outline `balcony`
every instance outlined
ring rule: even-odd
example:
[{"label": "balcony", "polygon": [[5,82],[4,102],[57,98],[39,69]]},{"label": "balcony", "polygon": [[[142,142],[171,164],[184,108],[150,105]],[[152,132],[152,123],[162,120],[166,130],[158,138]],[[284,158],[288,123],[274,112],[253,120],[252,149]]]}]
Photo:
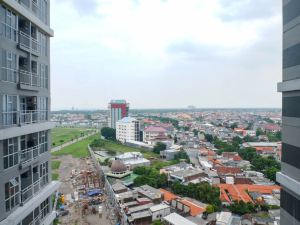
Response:
[{"label": "balcony", "polygon": [[35,55],[38,56],[39,56],[40,52],[40,45],[38,41],[30,36],[31,35],[24,33],[26,32],[20,31],[19,32],[19,45],[20,49],[30,52]]},{"label": "balcony", "polygon": [[33,147],[27,148],[28,149],[21,150],[20,158],[20,162],[23,166],[29,163],[40,155],[47,151],[47,142],[40,144]]},{"label": "balcony", "polygon": [[39,156],[39,146],[40,145],[36,146],[23,150],[21,150],[21,154],[20,161],[22,164],[23,165],[27,164],[28,162],[32,162],[31,161]]},{"label": "balcony", "polygon": [[36,74],[38,73],[31,72],[24,70],[19,70],[19,88],[22,89],[37,91],[40,89],[38,88],[48,88],[48,79],[41,76],[41,74]]},{"label": "balcony", "polygon": [[23,204],[27,202],[30,198],[40,190],[40,180],[35,181],[33,184],[32,184],[21,190],[21,203],[23,203]]},{"label": "balcony", "polygon": [[5,128],[19,125],[20,126],[22,125],[33,124],[48,121],[49,110],[23,110],[22,111],[18,111],[4,112],[0,113],[2,114],[2,124],[0,124],[0,128],[1,127]]}]

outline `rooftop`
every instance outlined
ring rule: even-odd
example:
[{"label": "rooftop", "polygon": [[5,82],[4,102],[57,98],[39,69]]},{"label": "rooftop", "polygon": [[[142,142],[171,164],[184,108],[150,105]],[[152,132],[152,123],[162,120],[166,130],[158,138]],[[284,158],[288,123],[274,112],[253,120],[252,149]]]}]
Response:
[{"label": "rooftop", "polygon": [[172,213],[162,219],[168,222],[173,225],[196,225],[196,224],[190,221],[176,213]]},{"label": "rooftop", "polygon": [[134,189],[136,190],[141,194],[153,200],[154,199],[161,198],[162,196],[161,192],[159,190],[152,187],[148,185],[144,185],[136,188]]},{"label": "rooftop", "polygon": [[150,127],[146,127],[144,130],[144,132],[160,132],[165,133],[166,131],[166,129],[162,127],[156,126],[148,126]]},{"label": "rooftop", "polygon": [[131,117],[125,117],[120,120],[116,122],[119,123],[117,122],[125,123],[131,123],[137,121],[135,118]]}]

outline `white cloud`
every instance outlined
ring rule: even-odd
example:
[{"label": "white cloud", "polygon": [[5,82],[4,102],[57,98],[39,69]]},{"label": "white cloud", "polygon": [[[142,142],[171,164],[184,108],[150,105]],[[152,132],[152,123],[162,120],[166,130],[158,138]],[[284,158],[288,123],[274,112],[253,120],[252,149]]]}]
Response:
[{"label": "white cloud", "polygon": [[[253,57],[260,56],[258,61],[255,57],[248,60],[260,68],[253,68],[254,75],[252,79],[259,79],[265,72],[273,74],[268,85],[276,87],[276,83],[280,78],[280,65],[272,65],[280,61],[280,55],[274,55],[274,51],[279,54],[281,29],[274,29],[281,26],[280,11],[279,5],[268,11],[268,16],[254,15],[250,8],[257,5],[248,0],[238,1],[229,5],[224,4],[224,0],[191,0],[187,1],[177,0],[142,0],[138,1],[130,0],[95,0],[85,8],[85,1],[59,0],[53,0],[52,5],[51,23],[55,31],[55,37],[52,41],[52,80],[53,108],[61,108],[75,106],[85,108],[104,108],[108,100],[115,97],[128,98],[133,107],[177,107],[192,104],[205,107],[210,101],[201,101],[193,96],[200,91],[195,88],[197,83],[213,83],[213,80],[228,73],[234,74],[234,69],[240,74],[249,74],[248,67],[247,55]],[[279,106],[279,99],[275,92],[267,92],[268,96],[275,100],[270,102],[255,96],[248,102],[253,106]],[[230,102],[226,105],[222,105],[234,92],[226,90],[226,94],[213,99],[215,106],[239,106],[245,103],[242,98],[237,98],[235,102]],[[159,87],[170,93],[175,89],[181,89],[182,85],[190,90],[196,90],[194,95],[190,91],[182,92],[179,101],[169,99],[169,95],[161,93]],[[170,74],[183,77],[187,74],[195,79],[181,79],[178,83]],[[75,99],[74,90],[82,90],[83,81],[88,91],[79,93]],[[159,91],[159,96],[151,97],[145,93]],[[62,95],[63,87],[70,90]],[[197,76],[199,72],[208,76]],[[137,95],[136,90],[143,92]],[[264,56],[268,63],[264,64]],[[259,12],[263,13],[262,5]],[[268,36],[263,35],[269,30]],[[244,85],[241,79],[240,86]]]}]

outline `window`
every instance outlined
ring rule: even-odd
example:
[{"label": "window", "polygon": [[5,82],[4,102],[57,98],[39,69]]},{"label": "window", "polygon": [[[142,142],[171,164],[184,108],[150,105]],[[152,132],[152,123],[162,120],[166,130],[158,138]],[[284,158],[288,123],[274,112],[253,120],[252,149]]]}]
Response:
[{"label": "window", "polygon": [[47,136],[47,131],[42,131],[40,132],[39,133],[39,138],[40,150],[40,154],[41,154],[47,151],[48,150],[48,146],[46,145],[48,145]]},{"label": "window", "polygon": [[1,75],[0,79],[3,81],[13,82],[16,83],[17,81],[17,55],[14,53],[13,52],[2,49],[1,52],[2,57],[1,68]]},{"label": "window", "polygon": [[40,64],[40,86],[43,88],[48,88],[48,66],[44,64]]},{"label": "window", "polygon": [[17,123],[17,96],[8,95],[4,95],[3,98],[3,110],[2,114],[3,118],[3,124],[7,126],[12,125],[18,124]]},{"label": "window", "polygon": [[41,0],[40,3],[39,17],[44,23],[48,24],[48,4],[47,0]]},{"label": "window", "polygon": [[1,33],[0,31],[1,36],[2,36],[10,40],[17,42],[17,18],[15,14],[11,11],[7,9],[3,6],[2,5],[0,10],[1,28]]},{"label": "window", "polygon": [[39,33],[39,39],[40,45],[41,51],[40,49],[41,53],[40,51],[41,56],[47,56],[48,54],[48,45],[47,36],[44,34],[40,32]]},{"label": "window", "polygon": [[40,166],[40,185],[41,187],[45,185],[49,182],[48,173],[48,162],[44,162],[46,163],[42,163]]},{"label": "window", "polygon": [[7,212],[11,210],[19,204],[19,178],[17,177],[12,179],[9,182],[5,183],[5,204],[6,210]]},{"label": "window", "polygon": [[48,106],[47,108],[48,98],[46,97],[38,97],[38,103],[39,119],[40,121],[44,121],[47,120],[47,114]]},{"label": "window", "polygon": [[11,138],[3,141],[3,150],[4,154],[3,155],[4,165],[4,169],[6,169],[14,166],[18,164],[19,162],[18,145],[18,138]]},{"label": "window", "polygon": [[46,217],[50,212],[49,199],[48,197],[47,199],[40,204],[40,208],[41,216],[42,219]]}]

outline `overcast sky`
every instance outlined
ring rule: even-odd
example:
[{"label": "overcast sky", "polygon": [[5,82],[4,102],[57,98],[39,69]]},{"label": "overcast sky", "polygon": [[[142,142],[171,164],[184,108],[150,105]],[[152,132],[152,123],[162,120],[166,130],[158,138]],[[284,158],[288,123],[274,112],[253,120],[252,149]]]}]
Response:
[{"label": "overcast sky", "polygon": [[198,107],[280,107],[281,95],[276,92],[276,85],[281,79],[281,0],[51,0],[51,26],[56,34],[51,40],[51,77],[52,109],[101,109],[106,108],[110,99],[125,99],[131,104],[131,108],[179,108],[194,105]]}]

